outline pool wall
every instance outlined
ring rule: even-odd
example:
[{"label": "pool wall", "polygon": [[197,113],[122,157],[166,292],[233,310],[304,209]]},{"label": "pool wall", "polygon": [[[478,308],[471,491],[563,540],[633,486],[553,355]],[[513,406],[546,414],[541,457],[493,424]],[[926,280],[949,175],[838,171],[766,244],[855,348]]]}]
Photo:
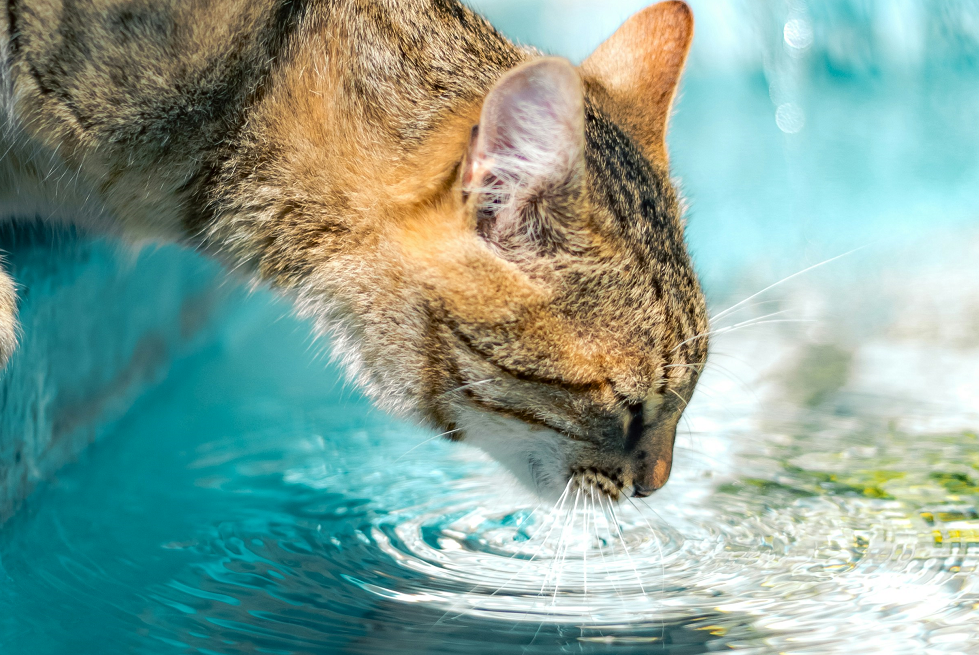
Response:
[{"label": "pool wall", "polygon": [[0,525],[16,511],[38,483],[51,478],[62,466],[99,438],[142,392],[165,377],[173,362],[205,342],[212,331],[220,308],[231,296],[215,265],[190,252],[168,247],[128,251],[113,243],[40,228],[8,225],[0,229],[0,249],[5,255],[5,268],[12,273],[19,286],[21,345],[0,378]]}]

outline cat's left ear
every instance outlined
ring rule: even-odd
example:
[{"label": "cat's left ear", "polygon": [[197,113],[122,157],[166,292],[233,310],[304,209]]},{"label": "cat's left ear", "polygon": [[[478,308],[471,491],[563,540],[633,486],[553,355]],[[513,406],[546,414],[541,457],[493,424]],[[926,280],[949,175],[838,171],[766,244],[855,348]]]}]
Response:
[{"label": "cat's left ear", "polygon": [[542,58],[522,65],[505,74],[486,97],[462,172],[463,194],[476,197],[478,228],[482,235],[498,243],[546,239],[556,226],[543,223],[547,213],[528,211],[529,207],[553,201],[559,202],[580,184],[584,161],[584,96],[580,74],[566,59]]},{"label": "cat's left ear", "polygon": [[686,3],[678,0],[673,0],[653,5],[634,14],[580,66],[589,83],[597,85],[596,92],[610,97],[614,106],[650,158],[666,160],[666,129],[672,105],[692,41],[694,24],[692,11]]}]

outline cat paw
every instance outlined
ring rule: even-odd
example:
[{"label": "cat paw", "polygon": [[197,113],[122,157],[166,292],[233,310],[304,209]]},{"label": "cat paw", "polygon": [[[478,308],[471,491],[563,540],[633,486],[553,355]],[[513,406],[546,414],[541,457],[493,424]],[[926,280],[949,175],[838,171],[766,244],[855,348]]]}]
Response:
[{"label": "cat paw", "polygon": [[18,338],[16,287],[12,278],[0,269],[0,370],[4,367],[17,346]]}]

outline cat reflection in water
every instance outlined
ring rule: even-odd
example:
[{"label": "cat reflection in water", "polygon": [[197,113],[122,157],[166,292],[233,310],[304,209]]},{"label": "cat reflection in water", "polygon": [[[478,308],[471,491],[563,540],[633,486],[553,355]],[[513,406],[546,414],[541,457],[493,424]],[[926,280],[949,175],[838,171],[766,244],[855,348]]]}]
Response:
[{"label": "cat reflection in water", "polygon": [[[545,499],[576,487],[608,499],[647,495],[667,483],[676,428],[707,354],[705,301],[685,248],[680,202],[670,180],[665,142],[667,120],[694,30],[691,12],[683,2],[658,3],[634,15],[579,66],[514,45],[457,0],[76,0],[17,0],[0,17],[3,47],[0,197],[6,214],[21,218],[41,216],[135,243],[176,241],[217,258],[230,269],[293,299],[299,315],[311,318],[355,381],[378,405],[428,424],[448,437],[486,450]],[[0,271],[0,354],[7,359],[17,343],[14,282]]]}]

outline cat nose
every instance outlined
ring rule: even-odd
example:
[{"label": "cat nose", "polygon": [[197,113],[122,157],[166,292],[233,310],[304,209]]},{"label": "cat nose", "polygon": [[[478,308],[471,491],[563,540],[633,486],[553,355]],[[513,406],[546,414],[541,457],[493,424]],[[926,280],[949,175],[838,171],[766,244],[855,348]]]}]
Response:
[{"label": "cat nose", "polygon": [[657,490],[663,487],[669,479],[672,462],[671,452],[668,458],[658,458],[651,471],[647,471],[638,479],[633,481],[634,492],[632,496],[640,498],[647,497]]}]

